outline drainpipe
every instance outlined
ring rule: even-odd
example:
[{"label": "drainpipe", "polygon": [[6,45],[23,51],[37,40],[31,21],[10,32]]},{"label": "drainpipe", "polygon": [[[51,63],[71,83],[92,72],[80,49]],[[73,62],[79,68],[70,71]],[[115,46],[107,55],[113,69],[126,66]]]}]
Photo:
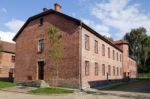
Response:
[{"label": "drainpipe", "polygon": [[80,21],[80,25],[79,30],[80,28],[79,32],[80,30],[79,35],[79,87],[80,91],[83,91],[82,86],[82,21]]}]

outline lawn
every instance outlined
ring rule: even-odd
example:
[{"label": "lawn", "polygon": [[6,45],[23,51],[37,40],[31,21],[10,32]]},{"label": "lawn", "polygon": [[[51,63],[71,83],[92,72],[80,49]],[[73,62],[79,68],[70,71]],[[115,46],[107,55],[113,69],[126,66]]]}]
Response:
[{"label": "lawn", "polygon": [[48,88],[40,88],[33,90],[30,91],[31,93],[36,94],[60,94],[73,93],[74,91],[69,89],[59,88],[52,88],[46,87]]},{"label": "lawn", "polygon": [[16,86],[16,84],[10,82],[0,81],[0,88],[4,88],[9,87]]}]

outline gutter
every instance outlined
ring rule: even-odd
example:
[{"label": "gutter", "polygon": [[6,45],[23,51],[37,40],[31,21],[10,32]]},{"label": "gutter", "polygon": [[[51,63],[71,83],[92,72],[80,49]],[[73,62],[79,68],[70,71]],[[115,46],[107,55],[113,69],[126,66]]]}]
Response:
[{"label": "gutter", "polygon": [[83,25],[82,27],[82,21],[80,21],[79,30],[79,87],[80,91],[84,90],[82,88],[82,29]]}]

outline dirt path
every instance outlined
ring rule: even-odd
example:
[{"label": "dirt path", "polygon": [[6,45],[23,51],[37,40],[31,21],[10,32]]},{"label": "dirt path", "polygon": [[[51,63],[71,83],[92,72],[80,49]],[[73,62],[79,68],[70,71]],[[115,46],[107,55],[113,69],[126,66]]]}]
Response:
[{"label": "dirt path", "polygon": [[20,93],[8,92],[4,91],[0,91],[0,99],[131,99],[133,98],[128,98],[116,96],[106,95],[95,95],[91,94],[79,93],[72,94],[62,95],[36,95],[28,94]]}]

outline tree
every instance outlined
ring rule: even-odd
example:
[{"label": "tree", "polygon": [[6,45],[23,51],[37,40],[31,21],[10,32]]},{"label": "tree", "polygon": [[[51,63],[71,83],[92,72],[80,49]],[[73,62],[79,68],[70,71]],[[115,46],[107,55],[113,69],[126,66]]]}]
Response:
[{"label": "tree", "polygon": [[130,56],[133,56],[137,62],[138,65],[142,64],[140,62],[141,58],[142,46],[142,41],[147,37],[146,33],[146,29],[142,27],[135,29],[133,29],[128,33],[125,34],[124,39],[125,41],[126,39],[129,43],[129,52]]},{"label": "tree", "polygon": [[59,64],[61,60],[62,56],[61,46],[60,45],[60,41],[61,35],[56,28],[50,28],[48,32],[48,36],[51,46],[49,50],[49,57],[53,60],[56,71],[56,80],[55,78],[56,82],[56,87],[58,84],[59,72],[58,67],[59,69]]},{"label": "tree", "polygon": [[146,32],[147,32],[145,28],[141,27],[140,28],[134,29],[133,28],[130,32],[125,34],[124,39],[125,41],[126,39],[129,43],[129,52],[130,56],[133,56],[134,57],[136,61],[138,66],[138,70],[141,71],[145,71],[149,69],[147,68],[150,64],[148,66],[147,62],[150,56],[149,57],[150,49],[150,44],[149,46],[150,42],[150,38],[147,36]]},{"label": "tree", "polygon": [[113,39],[114,38],[110,37],[104,35],[103,37],[110,41],[113,41]]}]

